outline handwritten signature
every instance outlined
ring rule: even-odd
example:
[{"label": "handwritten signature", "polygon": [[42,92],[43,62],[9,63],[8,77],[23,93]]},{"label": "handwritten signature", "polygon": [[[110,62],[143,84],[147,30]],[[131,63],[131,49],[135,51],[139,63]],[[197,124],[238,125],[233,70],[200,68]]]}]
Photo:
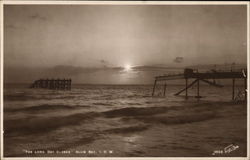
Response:
[{"label": "handwritten signature", "polygon": [[212,154],[212,155],[223,154],[227,154],[238,149],[239,147],[240,146],[236,145],[231,144],[229,145],[222,150],[215,150]]}]

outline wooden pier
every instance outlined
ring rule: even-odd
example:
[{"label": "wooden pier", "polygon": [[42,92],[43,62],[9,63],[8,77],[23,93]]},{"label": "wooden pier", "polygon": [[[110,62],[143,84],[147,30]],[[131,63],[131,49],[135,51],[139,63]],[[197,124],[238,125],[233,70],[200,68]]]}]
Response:
[{"label": "wooden pier", "polygon": [[43,88],[47,89],[64,90],[70,90],[71,88],[71,79],[39,79],[41,80],[36,80],[31,86],[30,88]]},{"label": "wooden pier", "polygon": [[[195,84],[197,84],[197,93],[196,98],[201,98],[200,93],[200,82],[202,82],[206,83],[215,87],[223,87],[223,85],[216,83],[215,79],[232,79],[232,100],[236,100],[234,99],[238,96],[235,96],[235,80],[238,79],[244,79],[244,100],[247,100],[247,71],[246,69],[242,69],[238,71],[218,71],[214,70],[210,72],[199,73],[197,69],[196,72],[192,69],[190,69],[186,68],[185,70],[184,68],[184,73],[180,74],[169,75],[159,76],[155,77],[155,80],[153,89],[152,96],[154,96],[156,88],[157,82],[161,81],[165,82],[164,83],[163,95],[165,96],[166,92],[167,81],[172,80],[184,79],[185,81],[185,88],[181,90],[175,94],[176,96],[181,94],[181,93],[185,91],[185,97],[188,98],[188,89],[194,85]],[[188,83],[189,78],[194,80],[189,84]]]}]

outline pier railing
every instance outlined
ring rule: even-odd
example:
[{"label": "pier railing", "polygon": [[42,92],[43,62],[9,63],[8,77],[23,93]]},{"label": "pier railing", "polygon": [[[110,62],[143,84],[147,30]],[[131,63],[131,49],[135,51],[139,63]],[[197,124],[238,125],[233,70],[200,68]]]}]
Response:
[{"label": "pier railing", "polygon": [[[234,101],[235,97],[235,80],[238,79],[244,79],[244,85],[245,89],[244,93],[245,101],[247,98],[247,69],[227,70],[212,70],[204,72],[200,72],[197,70],[186,68],[185,70],[184,68],[184,73],[174,74],[159,76],[155,77],[155,80],[152,95],[153,97],[156,89],[157,82],[161,81],[165,82],[163,91],[164,95],[165,96],[167,85],[167,81],[169,80],[173,80],[184,79],[185,81],[185,88],[176,93],[175,95],[178,95],[185,91],[185,95],[187,99],[188,96],[188,89],[194,85],[195,84],[197,84],[197,94],[196,98],[201,98],[200,93],[200,81],[216,87],[223,87],[223,85],[216,83],[215,79],[232,79],[232,98]],[[193,83],[188,84],[188,79],[194,79]]]}]

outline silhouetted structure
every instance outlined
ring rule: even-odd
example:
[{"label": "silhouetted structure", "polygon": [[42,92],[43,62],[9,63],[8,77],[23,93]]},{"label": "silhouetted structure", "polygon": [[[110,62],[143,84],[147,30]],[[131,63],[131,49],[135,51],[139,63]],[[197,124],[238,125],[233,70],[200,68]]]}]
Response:
[{"label": "silhouetted structure", "polygon": [[66,90],[70,90],[71,88],[71,79],[39,79],[41,80],[36,80],[31,86],[31,88],[42,88],[51,89]]},{"label": "silhouetted structure", "polygon": [[[176,95],[178,95],[185,91],[185,95],[187,99],[188,95],[188,89],[194,85],[195,84],[197,84],[197,93],[196,98],[201,98],[200,93],[200,87],[199,82],[201,81],[209,84],[216,87],[223,87],[223,85],[217,84],[214,79],[232,79],[232,99],[235,100],[238,96],[235,97],[235,79],[244,79],[244,89],[245,87],[244,96],[245,101],[247,98],[247,71],[246,69],[242,69],[238,71],[220,71],[212,70],[212,72],[199,73],[197,69],[195,73],[193,69],[190,69],[186,68],[183,74],[168,75],[160,76],[155,77],[155,80],[153,89],[152,96],[154,96],[156,86],[158,81],[165,81],[164,88],[164,95],[165,97],[166,89],[166,81],[170,80],[185,79],[185,85],[186,87],[175,94]],[[188,84],[188,79],[194,79],[194,81],[190,84]],[[208,81],[212,79],[214,80],[212,81]]]}]

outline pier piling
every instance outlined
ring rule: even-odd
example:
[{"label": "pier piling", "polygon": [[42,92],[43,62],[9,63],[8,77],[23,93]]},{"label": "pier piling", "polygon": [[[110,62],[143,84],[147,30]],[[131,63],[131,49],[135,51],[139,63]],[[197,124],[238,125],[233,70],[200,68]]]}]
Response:
[{"label": "pier piling", "polygon": [[165,82],[164,87],[164,97],[166,93],[166,88],[167,86]]},{"label": "pier piling", "polygon": [[197,79],[197,94],[196,98],[201,98],[200,93],[200,86],[199,79]]},{"label": "pier piling", "polygon": [[[219,87],[219,88],[223,87],[223,85],[216,83],[215,79],[232,79],[232,98],[234,101],[235,97],[235,79],[244,79],[244,83],[245,95],[244,99],[247,100],[247,73],[246,69],[243,69],[239,71],[231,71],[233,70],[227,71],[215,71],[215,70],[208,72],[200,72],[196,71],[195,73],[193,69],[186,68],[183,74],[168,75],[160,76],[155,77],[154,85],[152,95],[153,97],[156,89],[156,85],[158,81],[165,81],[164,90],[164,97],[166,94],[166,81],[170,80],[185,79],[185,88],[181,90],[175,94],[176,96],[180,94],[185,91],[185,97],[188,98],[188,89],[196,83],[197,83],[197,93],[196,98],[201,98],[200,93],[200,81],[201,81],[215,87]],[[194,79],[193,83],[188,84],[188,79]]]},{"label": "pier piling", "polygon": [[232,79],[232,100],[234,100],[235,96],[235,79]]},{"label": "pier piling", "polygon": [[[185,78],[185,83],[186,81],[185,85],[187,89],[188,83],[188,78]],[[188,89],[184,90],[186,91],[185,94],[186,100],[188,97]]]},{"label": "pier piling", "polygon": [[71,79],[42,79],[38,80],[34,81],[34,82],[31,86],[30,88],[44,88],[48,89],[63,90],[70,90],[71,88]]},{"label": "pier piling", "polygon": [[155,89],[157,82],[157,80],[155,80],[153,88],[152,96],[154,96]]}]

